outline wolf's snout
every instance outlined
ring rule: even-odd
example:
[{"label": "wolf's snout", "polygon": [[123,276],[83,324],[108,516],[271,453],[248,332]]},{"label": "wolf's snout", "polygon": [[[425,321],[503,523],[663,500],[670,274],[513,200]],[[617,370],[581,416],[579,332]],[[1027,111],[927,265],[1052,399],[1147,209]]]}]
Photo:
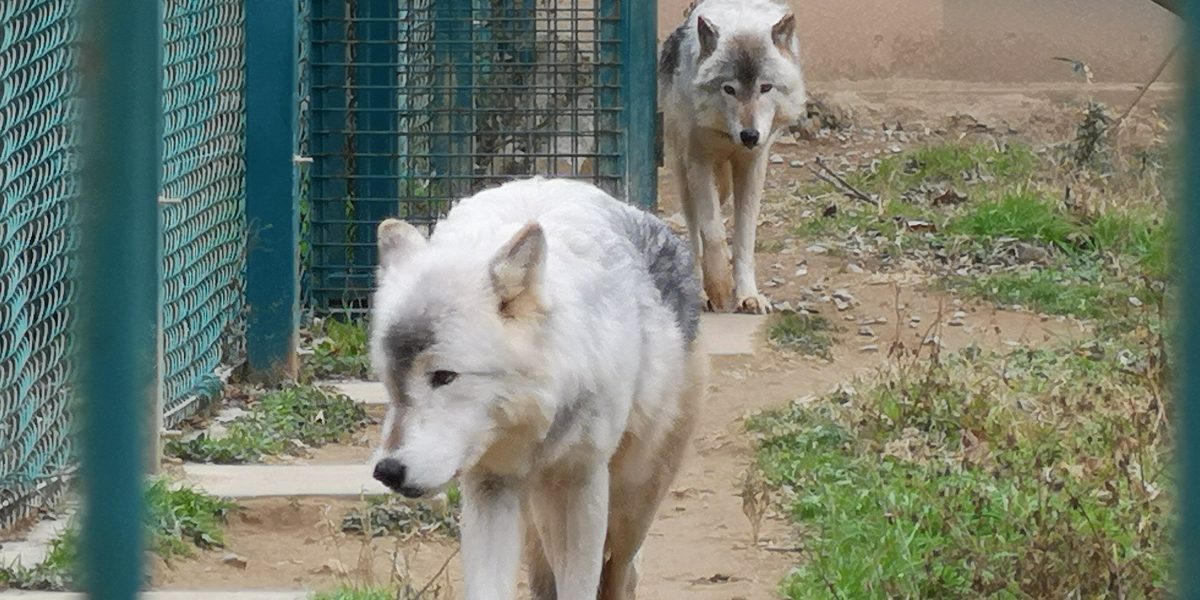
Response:
[{"label": "wolf's snout", "polygon": [[745,129],[740,132],[740,140],[745,147],[752,149],[756,147],[760,140],[760,135],[758,130],[754,129]]},{"label": "wolf's snout", "polygon": [[390,458],[385,458],[377,463],[374,468],[373,477],[388,487],[394,490],[398,490],[404,485],[406,473],[406,468],[400,461]]},{"label": "wolf's snout", "polygon": [[391,489],[409,498],[416,498],[424,495],[424,490],[405,485],[406,475],[407,470],[404,464],[394,458],[385,458],[377,463],[374,468],[373,477]]}]

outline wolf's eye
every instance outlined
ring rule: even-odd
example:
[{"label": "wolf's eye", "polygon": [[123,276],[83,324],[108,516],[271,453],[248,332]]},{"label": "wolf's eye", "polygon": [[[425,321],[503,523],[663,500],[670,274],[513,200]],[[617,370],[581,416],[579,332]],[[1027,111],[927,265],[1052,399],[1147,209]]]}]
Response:
[{"label": "wolf's eye", "polygon": [[760,93],[765,94],[771,91],[772,90],[774,86],[771,84],[762,84],[760,88]]},{"label": "wolf's eye", "polygon": [[438,388],[450,384],[458,377],[458,373],[452,371],[440,370],[433,372],[430,376],[430,384],[432,388]]},{"label": "wolf's eye", "polygon": [[732,86],[728,85],[723,86],[723,90],[726,94],[731,95],[731,96],[736,94],[736,91]]}]

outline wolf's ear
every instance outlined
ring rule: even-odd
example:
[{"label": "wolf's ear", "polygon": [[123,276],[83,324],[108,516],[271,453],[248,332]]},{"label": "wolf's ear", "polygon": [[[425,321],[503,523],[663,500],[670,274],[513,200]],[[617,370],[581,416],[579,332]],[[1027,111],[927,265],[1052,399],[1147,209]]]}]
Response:
[{"label": "wolf's ear", "polygon": [[784,52],[791,52],[793,39],[795,30],[795,17],[794,13],[789,13],[777,22],[772,28],[771,34],[774,45]]},{"label": "wolf's ear", "polygon": [[719,35],[719,31],[702,16],[697,16],[697,29],[700,47],[700,60],[703,60],[713,53],[717,46]]},{"label": "wolf's ear", "polygon": [[541,305],[537,294],[545,264],[546,244],[544,233],[540,225],[535,222],[531,222],[523,227],[498,253],[492,261],[490,267],[491,280],[500,302],[498,309],[501,315],[507,318],[518,318],[535,315],[541,311]]},{"label": "wolf's ear", "polygon": [[427,242],[422,232],[407,222],[396,219],[387,219],[380,223],[377,230],[378,258],[379,268],[383,271],[396,268],[415,252],[423,248]]}]

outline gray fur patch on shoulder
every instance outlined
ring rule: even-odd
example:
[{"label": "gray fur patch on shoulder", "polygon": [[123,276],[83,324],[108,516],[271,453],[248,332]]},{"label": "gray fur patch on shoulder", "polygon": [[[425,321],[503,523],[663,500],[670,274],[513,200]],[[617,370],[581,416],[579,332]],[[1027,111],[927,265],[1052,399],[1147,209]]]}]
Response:
[{"label": "gray fur patch on shoulder", "polygon": [[688,31],[687,25],[685,24],[676,29],[665,41],[661,51],[659,63],[659,72],[660,76],[669,81],[673,78],[679,67],[681,54],[681,48]]},{"label": "gray fur patch on shoulder", "polygon": [[698,336],[700,313],[700,285],[695,276],[695,262],[688,244],[673,233],[665,222],[650,214],[640,211],[622,211],[621,221],[627,235],[645,260],[647,271],[664,305],[674,313],[676,321],[688,345],[692,345]]}]

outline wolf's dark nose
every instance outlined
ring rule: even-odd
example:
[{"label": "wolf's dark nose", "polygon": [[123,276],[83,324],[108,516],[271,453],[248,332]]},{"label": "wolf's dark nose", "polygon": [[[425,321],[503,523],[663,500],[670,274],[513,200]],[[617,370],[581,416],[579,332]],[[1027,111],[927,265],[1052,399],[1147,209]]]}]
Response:
[{"label": "wolf's dark nose", "polygon": [[740,132],[740,138],[743,145],[748,148],[753,148],[757,146],[760,140],[760,135],[757,129],[746,129]]},{"label": "wolf's dark nose", "polygon": [[400,461],[390,458],[385,458],[377,463],[374,468],[373,474],[374,478],[393,490],[399,491],[404,487],[406,472],[406,468]]}]

